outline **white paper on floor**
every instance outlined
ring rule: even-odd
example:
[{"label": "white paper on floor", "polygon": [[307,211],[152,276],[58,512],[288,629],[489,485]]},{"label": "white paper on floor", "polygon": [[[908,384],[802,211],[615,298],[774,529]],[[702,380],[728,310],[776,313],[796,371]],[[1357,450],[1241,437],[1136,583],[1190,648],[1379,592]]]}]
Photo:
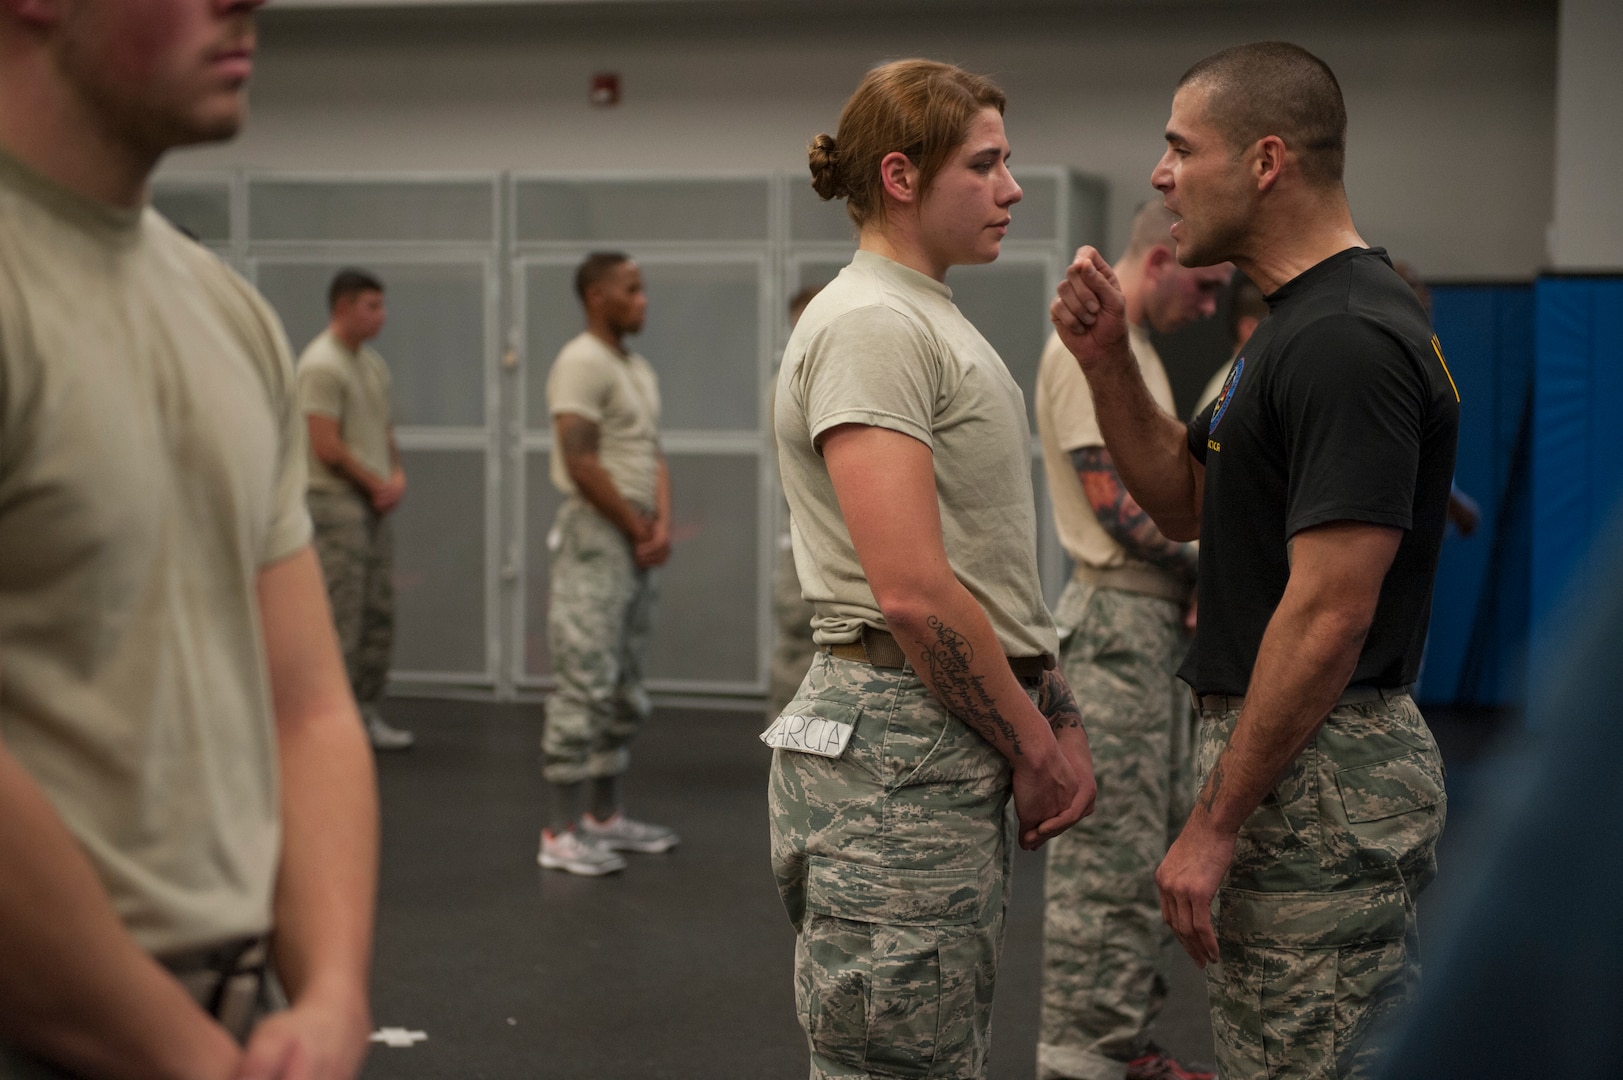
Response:
[{"label": "white paper on floor", "polygon": [[413,1031],[398,1027],[384,1027],[370,1034],[370,1042],[383,1044],[393,1048],[410,1048],[419,1042],[426,1041],[428,1037],[424,1031]]}]

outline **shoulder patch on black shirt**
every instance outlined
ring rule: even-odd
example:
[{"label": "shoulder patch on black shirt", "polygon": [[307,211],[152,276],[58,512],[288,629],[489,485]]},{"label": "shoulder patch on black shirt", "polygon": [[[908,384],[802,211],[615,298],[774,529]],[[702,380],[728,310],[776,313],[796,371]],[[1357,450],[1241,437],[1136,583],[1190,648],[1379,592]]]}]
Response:
[{"label": "shoulder patch on black shirt", "polygon": [[1223,385],[1214,406],[1207,434],[1215,433],[1237,386],[1245,364],[1245,359],[1242,355],[1236,361]]}]

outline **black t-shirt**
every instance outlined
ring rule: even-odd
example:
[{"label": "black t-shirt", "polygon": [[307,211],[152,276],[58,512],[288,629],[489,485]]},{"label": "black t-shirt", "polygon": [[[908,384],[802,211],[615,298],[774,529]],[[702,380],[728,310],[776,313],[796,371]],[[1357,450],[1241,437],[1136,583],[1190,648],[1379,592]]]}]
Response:
[{"label": "black t-shirt", "polygon": [[1290,576],[1286,542],[1299,530],[1340,520],[1401,527],[1405,532],[1380,592],[1376,613],[1350,684],[1392,689],[1415,682],[1418,674],[1455,461],[1459,409],[1457,393],[1427,316],[1382,249],[1351,249],[1336,254],[1289,281],[1267,298],[1270,313],[1249,340],[1217,399],[1189,423],[1189,449],[1206,467],[1200,539],[1198,631],[1180,675],[1201,694],[1245,694],[1263,634]]}]

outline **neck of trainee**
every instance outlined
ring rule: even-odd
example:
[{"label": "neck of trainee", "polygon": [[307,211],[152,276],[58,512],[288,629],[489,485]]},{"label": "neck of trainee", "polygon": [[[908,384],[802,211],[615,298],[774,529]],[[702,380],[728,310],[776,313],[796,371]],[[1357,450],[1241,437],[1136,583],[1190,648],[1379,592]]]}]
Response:
[{"label": "neck of trainee", "polygon": [[1248,237],[1244,252],[1236,254],[1232,260],[1267,295],[1324,260],[1347,249],[1368,247],[1354,226],[1346,197],[1339,188],[1322,194],[1306,191],[1279,207],[1279,212],[1260,218]]},{"label": "neck of trainee", "polygon": [[367,339],[352,331],[336,319],[329,324],[329,329],[332,336],[352,354],[357,354]]},{"label": "neck of trainee", "polygon": [[950,265],[933,257],[918,233],[916,214],[909,213],[907,208],[893,208],[887,217],[864,224],[859,231],[859,249],[882,256],[943,283]]},{"label": "neck of trainee", "polygon": [[622,356],[627,355],[623,343],[623,333],[604,316],[593,313],[588,315],[587,329],[590,334],[608,346],[618,354]]},{"label": "neck of trainee", "polygon": [[1146,329],[1146,317],[1144,299],[1145,255],[1141,252],[1133,256],[1125,256],[1117,262],[1115,271],[1124,299],[1126,321],[1133,326]]},{"label": "neck of trainee", "polygon": [[74,193],[123,209],[137,209],[146,201],[148,180],[162,153],[154,150],[115,130],[107,118],[55,71],[45,51],[21,47],[8,35],[0,35],[8,46],[0,51],[0,145],[29,168]]}]

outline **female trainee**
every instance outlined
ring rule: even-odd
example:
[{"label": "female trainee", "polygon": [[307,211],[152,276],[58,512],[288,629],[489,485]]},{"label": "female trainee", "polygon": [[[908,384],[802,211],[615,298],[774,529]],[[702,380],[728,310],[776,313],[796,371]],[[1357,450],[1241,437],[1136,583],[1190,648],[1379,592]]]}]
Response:
[{"label": "female trainee", "polygon": [[908,59],[873,69],[846,105],[835,137],[819,135],[808,152],[814,187],[824,199],[843,198],[859,232],[859,250],[850,265],[810,303],[789,341],[779,379],[774,420],[797,565],[821,652],[791,704],[762,738],[775,747],[770,788],[773,865],[796,933],[796,998],[811,1049],[812,1077],[982,1076],[1009,877],[1008,803],[1013,799],[1021,846],[1035,848],[1091,810],[1094,788],[1086,741],[1069,691],[1054,668],[1057,634],[1040,595],[1027,416],[1022,394],[996,352],[955,307],[944,279],[950,266],[994,261],[1021,190],[1008,171],[1002,92],[988,80],[942,63]]}]

